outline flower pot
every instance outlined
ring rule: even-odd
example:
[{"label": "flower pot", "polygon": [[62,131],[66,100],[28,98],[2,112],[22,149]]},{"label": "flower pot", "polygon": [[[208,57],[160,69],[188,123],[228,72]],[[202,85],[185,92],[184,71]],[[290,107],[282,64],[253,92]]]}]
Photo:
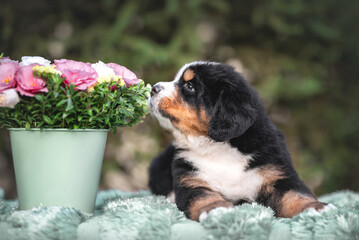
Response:
[{"label": "flower pot", "polygon": [[108,130],[87,129],[83,130],[53,129],[35,129],[27,130],[19,128],[10,128],[10,134],[13,156],[17,188],[19,203],[19,208],[23,210],[38,206],[57,206],[73,207],[84,212],[92,213],[94,208],[96,195],[98,190],[104,152]]}]

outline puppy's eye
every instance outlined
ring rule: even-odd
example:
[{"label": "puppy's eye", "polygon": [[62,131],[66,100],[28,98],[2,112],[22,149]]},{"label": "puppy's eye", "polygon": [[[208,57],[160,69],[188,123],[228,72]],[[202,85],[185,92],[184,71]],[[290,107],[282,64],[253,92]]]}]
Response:
[{"label": "puppy's eye", "polygon": [[195,92],[195,89],[192,83],[190,82],[186,82],[184,85],[185,88],[192,92]]}]

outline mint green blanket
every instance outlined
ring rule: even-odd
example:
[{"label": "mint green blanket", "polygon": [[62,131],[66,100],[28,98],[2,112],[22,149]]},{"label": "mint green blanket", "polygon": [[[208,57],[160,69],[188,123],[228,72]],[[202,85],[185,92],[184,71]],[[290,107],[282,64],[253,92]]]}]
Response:
[{"label": "mint green blanket", "polygon": [[100,239],[106,240],[119,239],[129,240],[134,239],[152,239],[156,240],[165,239],[183,239],[187,240],[196,239],[269,239],[273,240],[288,239],[323,239],[327,240],[350,239],[359,239],[359,194],[348,191],[335,192],[321,197],[321,201],[334,204],[324,212],[320,213],[308,210],[291,219],[283,219],[275,218],[271,209],[255,204],[246,204],[230,209],[218,209],[211,211],[208,217],[200,223],[190,221],[171,203],[166,198],[154,196],[147,191],[128,193],[115,190],[99,192],[96,204],[96,209],[93,215],[83,213],[72,208],[56,207],[39,207],[25,211],[16,211],[17,201],[4,201],[0,192],[0,240],[61,239],[79,239],[83,240]]}]

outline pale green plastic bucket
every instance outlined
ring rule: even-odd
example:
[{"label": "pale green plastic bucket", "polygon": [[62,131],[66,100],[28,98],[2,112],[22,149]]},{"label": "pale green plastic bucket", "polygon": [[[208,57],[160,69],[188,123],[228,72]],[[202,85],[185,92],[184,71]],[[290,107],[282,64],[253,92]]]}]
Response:
[{"label": "pale green plastic bucket", "polygon": [[59,129],[32,129],[28,130],[19,128],[9,128],[13,156],[19,204],[19,209],[24,210],[39,206],[59,206],[72,207],[87,213],[92,213],[94,208],[100,177],[108,130],[92,129],[77,130]]}]

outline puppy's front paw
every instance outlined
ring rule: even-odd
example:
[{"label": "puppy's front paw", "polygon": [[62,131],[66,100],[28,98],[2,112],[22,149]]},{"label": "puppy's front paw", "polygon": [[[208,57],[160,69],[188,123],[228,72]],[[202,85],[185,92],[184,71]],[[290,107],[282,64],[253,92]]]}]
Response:
[{"label": "puppy's front paw", "polygon": [[211,211],[218,210],[220,209],[224,211],[220,211],[223,213],[225,211],[230,209],[231,208],[233,207],[219,207],[217,208],[212,209],[208,212],[202,212],[199,217],[199,222],[201,222],[206,219]]},{"label": "puppy's front paw", "polygon": [[316,212],[320,212],[320,211],[324,210],[327,205],[327,203],[319,202],[315,197],[311,196],[306,196],[300,193],[294,191],[290,191],[286,193],[285,193],[281,200],[279,210],[276,215],[279,217],[290,218],[308,209],[311,209]]},{"label": "puppy's front paw", "polygon": [[216,201],[201,207],[199,210],[200,215],[199,213],[198,219],[193,219],[197,221],[202,221],[207,218],[209,212],[214,209],[221,208],[231,208],[235,206],[230,202],[224,200],[222,201]]},{"label": "puppy's front paw", "polygon": [[328,204],[326,203],[321,202],[317,201],[316,202],[312,202],[306,205],[302,210],[303,211],[305,211],[307,209],[314,209],[319,212],[324,211],[322,210],[326,210],[325,209]]},{"label": "puppy's front paw", "polygon": [[208,213],[206,212],[202,212],[199,217],[199,222],[201,222],[207,218],[208,217]]}]

